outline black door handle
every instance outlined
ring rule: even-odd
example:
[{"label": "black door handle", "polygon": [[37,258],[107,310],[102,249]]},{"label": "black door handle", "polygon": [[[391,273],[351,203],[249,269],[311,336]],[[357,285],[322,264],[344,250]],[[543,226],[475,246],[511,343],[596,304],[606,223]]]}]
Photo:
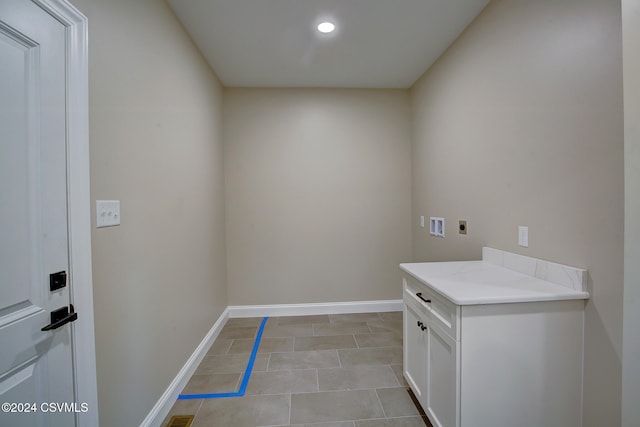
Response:
[{"label": "black door handle", "polygon": [[74,310],[73,305],[70,305],[70,307],[63,307],[59,309],[55,310],[51,312],[51,323],[43,327],[40,331],[47,331],[57,329],[68,323],[75,321],[78,317],[77,313]]},{"label": "black door handle", "polygon": [[416,293],[416,296],[426,303],[431,303],[431,301],[429,298],[428,300],[422,297],[422,293],[421,292],[417,292],[419,293]]}]

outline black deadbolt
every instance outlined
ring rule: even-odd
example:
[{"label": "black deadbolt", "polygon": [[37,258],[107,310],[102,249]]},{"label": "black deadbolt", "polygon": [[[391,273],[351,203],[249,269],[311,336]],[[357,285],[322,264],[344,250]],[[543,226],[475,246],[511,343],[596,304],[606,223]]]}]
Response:
[{"label": "black deadbolt", "polygon": [[61,271],[56,273],[50,274],[50,291],[52,292],[56,290],[60,289],[66,286],[66,283],[67,275],[66,271]]}]

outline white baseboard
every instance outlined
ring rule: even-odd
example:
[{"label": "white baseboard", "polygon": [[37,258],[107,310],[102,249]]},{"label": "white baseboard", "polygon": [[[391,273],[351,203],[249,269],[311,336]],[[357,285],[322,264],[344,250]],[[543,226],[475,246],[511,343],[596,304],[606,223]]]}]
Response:
[{"label": "white baseboard", "polygon": [[147,416],[140,425],[140,427],[159,427],[164,419],[170,411],[181,391],[189,380],[226,323],[229,317],[229,306],[223,312],[181,369]]},{"label": "white baseboard", "polygon": [[330,314],[402,311],[402,300],[383,300],[379,301],[367,301],[295,304],[257,305],[253,306],[228,306],[215,323],[149,413],[139,427],[159,427],[171,409],[179,394],[193,374],[229,318],[261,317],[268,316],[284,316]]},{"label": "white baseboard", "polygon": [[397,300],[364,301],[344,302],[322,303],[296,304],[286,304],[243,306],[229,306],[229,318],[236,318],[274,316],[290,316],[307,315],[330,314],[358,313],[402,311],[402,300]]}]

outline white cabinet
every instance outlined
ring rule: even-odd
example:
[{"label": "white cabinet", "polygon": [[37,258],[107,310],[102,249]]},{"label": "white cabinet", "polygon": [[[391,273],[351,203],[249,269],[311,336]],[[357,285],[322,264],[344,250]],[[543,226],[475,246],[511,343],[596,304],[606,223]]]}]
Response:
[{"label": "white cabinet", "polygon": [[404,361],[405,377],[419,401],[424,405],[427,387],[427,374],[428,364],[424,362],[428,359],[428,342],[427,326],[425,326],[426,319],[421,310],[411,303],[406,303],[404,311],[404,337],[405,349],[410,348],[413,350],[404,352]]},{"label": "white cabinet", "polygon": [[435,427],[456,426],[456,403],[458,399],[457,360],[459,346],[455,338],[457,334],[457,308],[435,294],[427,288],[405,278],[404,288],[404,375],[413,392]]},{"label": "white cabinet", "polygon": [[429,347],[427,362],[429,374],[427,380],[426,405],[424,408],[435,427],[456,426],[456,404],[458,388],[456,358],[458,343],[447,335],[439,331],[437,327],[431,325],[428,329],[428,337]]},{"label": "white cabinet", "polygon": [[[498,303],[499,297],[484,305],[475,295],[473,304],[457,304],[431,284],[429,277],[414,277],[405,270],[403,278],[404,324],[404,376],[434,427],[580,427],[582,423],[582,378],[584,299],[570,299]],[[474,276],[465,272],[468,281]],[[453,279],[454,286],[461,285]],[[499,286],[507,286],[505,281]]]}]

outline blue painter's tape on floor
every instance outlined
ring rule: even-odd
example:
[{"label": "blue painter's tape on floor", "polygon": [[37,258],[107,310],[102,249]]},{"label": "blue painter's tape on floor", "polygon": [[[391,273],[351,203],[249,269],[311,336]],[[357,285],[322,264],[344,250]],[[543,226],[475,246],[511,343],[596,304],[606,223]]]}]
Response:
[{"label": "blue painter's tape on floor", "polygon": [[264,317],[258,330],[251,354],[240,386],[239,390],[235,392],[203,394],[182,394],[178,396],[178,400],[202,399],[217,398],[240,397],[244,396],[246,391],[258,351],[264,328],[269,317]]}]

